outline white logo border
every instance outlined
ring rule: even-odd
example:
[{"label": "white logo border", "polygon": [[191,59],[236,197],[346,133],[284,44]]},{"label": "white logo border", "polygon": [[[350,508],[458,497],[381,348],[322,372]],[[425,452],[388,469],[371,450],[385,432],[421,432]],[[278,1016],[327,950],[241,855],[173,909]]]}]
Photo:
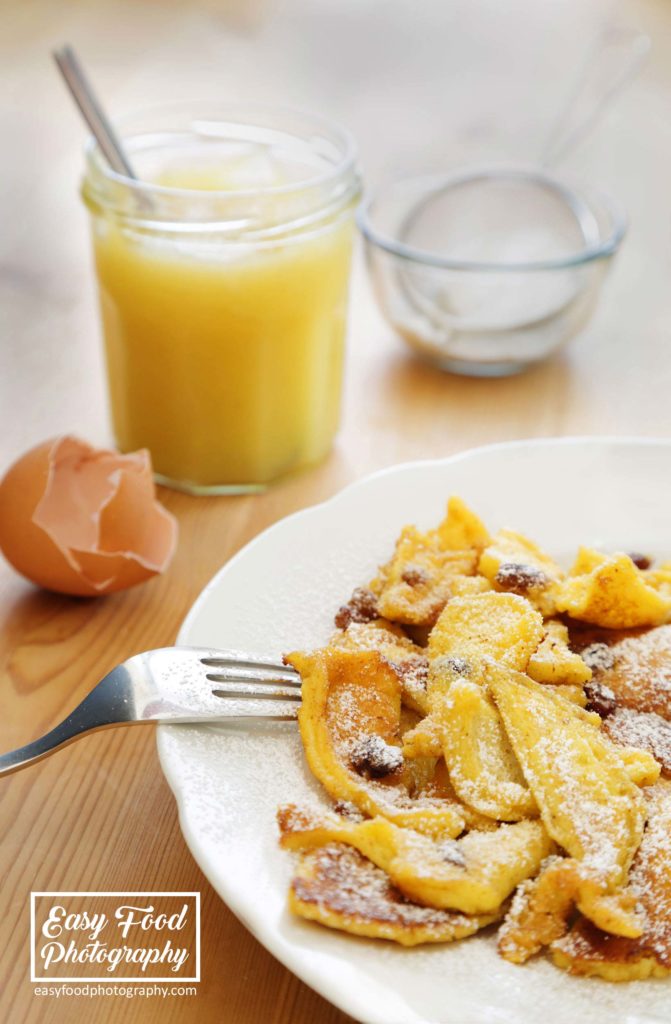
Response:
[{"label": "white logo border", "polygon": [[[91,983],[146,984],[164,982],[179,984],[190,982],[200,983],[201,976],[200,891],[131,891],[127,892],[113,891],[30,891],[30,971],[32,984],[49,983],[55,984],[66,983]],[[35,922],[36,898],[46,896],[92,896],[113,897],[164,896],[182,896],[195,897],[196,917],[195,925],[196,933],[196,965],[194,977],[177,977],[159,978],[146,976],[141,978],[114,977],[110,976],[93,978],[84,976],[74,977],[35,977]]]}]

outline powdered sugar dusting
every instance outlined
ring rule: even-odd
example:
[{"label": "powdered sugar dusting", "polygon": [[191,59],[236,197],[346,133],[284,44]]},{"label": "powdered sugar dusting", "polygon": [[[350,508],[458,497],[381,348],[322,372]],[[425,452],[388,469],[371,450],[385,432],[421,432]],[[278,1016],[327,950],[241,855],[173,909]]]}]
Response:
[{"label": "powdered sugar dusting", "polygon": [[662,967],[671,968],[671,875],[669,868],[671,861],[671,783],[660,782],[646,790],[649,813],[648,823],[630,871],[630,886],[644,915],[644,931],[639,939],[626,939],[612,936],[600,931],[582,918],[570,933],[559,940],[555,947],[577,961],[606,961],[617,964],[635,963],[645,957],[652,957]]},{"label": "powdered sugar dusting", "polygon": [[[610,637],[604,632],[604,640],[591,644],[580,652],[590,666],[598,671],[599,681],[608,686],[614,693],[618,703],[641,711],[658,713],[666,718],[671,718],[671,624],[619,637],[617,633]],[[590,658],[589,651],[603,651],[604,646],[608,650],[597,658]]]},{"label": "powdered sugar dusting", "polygon": [[662,774],[671,778],[671,724],[655,712],[640,712],[627,708],[618,708],[604,722],[605,731],[614,742],[620,745],[635,747],[648,751],[662,765]]},{"label": "powdered sugar dusting", "polygon": [[647,827],[631,871],[631,884],[646,914],[646,925],[640,944],[665,966],[671,966],[671,788],[668,783],[655,785],[649,794],[650,814]]},{"label": "powdered sugar dusting", "polygon": [[570,820],[570,833],[574,833],[578,844],[573,848],[565,847],[569,853],[579,859],[583,876],[588,873],[603,881],[619,881],[623,852],[631,842],[631,816],[626,813],[634,799],[632,792],[627,791],[616,794],[607,790],[597,776],[592,780],[593,784],[588,790],[576,767],[585,758],[581,744],[566,732],[545,736],[536,743],[534,755],[551,767],[555,790],[551,797],[551,820],[547,821],[548,831],[560,841],[556,831],[564,832],[562,818],[566,815]]}]

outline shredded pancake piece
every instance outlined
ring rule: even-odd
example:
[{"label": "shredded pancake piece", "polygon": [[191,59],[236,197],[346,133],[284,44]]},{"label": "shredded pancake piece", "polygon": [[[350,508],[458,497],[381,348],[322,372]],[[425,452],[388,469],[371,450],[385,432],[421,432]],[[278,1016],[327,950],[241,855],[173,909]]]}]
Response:
[{"label": "shredded pancake piece", "polygon": [[619,629],[656,625],[665,621],[671,611],[671,599],[648,585],[644,573],[636,567],[627,554],[616,554],[609,556],[583,549],[569,577],[561,584],[557,599],[557,610],[569,613],[571,617],[603,627]]},{"label": "shredded pancake piece", "polygon": [[599,976],[608,980],[619,981],[667,976],[671,971],[671,819],[671,782],[661,781],[646,791],[649,810],[648,823],[630,873],[631,888],[643,913],[644,926],[641,935],[635,938],[626,938],[606,933],[584,918],[580,918],[568,934],[554,943],[552,947],[554,963],[574,974]]},{"label": "shredded pancake piece", "polygon": [[483,814],[500,821],[517,821],[538,815],[538,807],[525,779],[506,734],[498,709],[484,688],[466,678],[459,678],[454,680],[447,691],[433,693],[431,717],[437,726],[451,781],[459,797],[467,804]]},{"label": "shredded pancake piece", "polygon": [[573,908],[579,884],[579,876],[576,862],[570,858],[551,856],[544,863],[537,877],[526,881],[519,886],[513,898],[510,908],[498,933],[498,950],[503,957],[513,963],[523,963],[566,932],[568,918]]},{"label": "shredded pancake piece", "polygon": [[423,533],[414,526],[407,526],[401,531],[392,560],[382,567],[370,586],[376,596],[379,613],[395,621],[415,626],[431,626],[450,599],[461,594],[489,589],[490,584],[483,576],[474,576],[480,552],[489,539],[486,527],[461,499],[454,497],[449,500],[445,520],[435,529]]},{"label": "shredded pancake piece", "polygon": [[551,837],[580,864],[581,880],[579,903],[585,914],[609,930],[626,935],[640,935],[641,925],[629,895],[624,892],[629,867],[641,840],[645,818],[645,801],[610,741],[601,735],[599,719],[570,704],[522,675],[491,664],[488,675],[488,682],[527,782],[538,804],[542,818]]},{"label": "shredded pancake piece", "polygon": [[367,622],[352,622],[344,629],[335,633],[330,642],[331,647],[347,650],[358,650],[379,651],[394,670],[400,680],[402,701],[407,706],[420,713],[426,713],[428,707],[426,693],[429,665],[428,659],[422,649],[409,639],[399,625],[382,618],[376,618]]},{"label": "shredded pancake piece", "polygon": [[497,919],[501,914],[467,915],[454,911],[423,906],[410,901],[391,883],[387,874],[353,848],[339,843],[330,843],[323,847],[303,852],[289,892],[289,906],[297,915],[333,928],[368,937],[392,940],[404,946],[451,941],[469,936]]},{"label": "shredded pancake piece", "polygon": [[[457,799],[416,796],[411,798],[408,785],[415,777],[406,772],[400,752],[401,686],[398,675],[378,651],[353,651],[328,648],[308,655],[297,653],[288,656],[286,660],[300,671],[302,679],[302,701],[298,718],[305,754],[311,770],[332,797],[349,801],[369,816],[384,814],[392,821],[431,834],[460,835],[465,825],[465,817]],[[380,743],[400,749],[395,768],[382,777],[375,777],[374,771],[360,774],[353,763],[363,743]]]},{"label": "shredded pancake piece", "polygon": [[540,821],[526,821],[501,825],[495,830],[486,831],[472,830],[451,845],[449,857],[445,855],[444,837],[433,839],[407,828],[401,828],[380,816],[356,824],[330,813],[313,813],[288,805],[280,810],[278,817],[284,847],[295,850],[322,846],[330,842],[341,842],[354,847],[375,864],[387,872],[392,882],[408,898],[429,906],[452,909],[471,914],[495,913],[519,883],[536,874],[543,860],[552,850],[552,844]]},{"label": "shredded pancake piece", "polygon": [[541,683],[568,685],[584,685],[592,678],[592,670],[582,657],[570,649],[568,629],[564,623],[556,620],[548,620],[544,625],[545,633],[536,651],[531,654],[527,664],[526,671],[531,678]]},{"label": "shredded pancake piece", "polygon": [[492,592],[452,600],[441,614],[429,637],[429,658],[435,658],[445,654],[468,660],[490,656],[511,668],[524,669],[531,655],[537,648],[543,636],[543,617],[523,598],[517,595]]}]

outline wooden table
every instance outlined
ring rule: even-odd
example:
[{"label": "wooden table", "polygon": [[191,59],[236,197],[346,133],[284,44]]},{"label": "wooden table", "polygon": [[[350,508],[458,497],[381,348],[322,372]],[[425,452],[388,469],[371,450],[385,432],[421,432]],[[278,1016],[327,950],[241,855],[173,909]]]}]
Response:
[{"label": "wooden table", "polygon": [[[0,467],[48,435],[71,431],[100,444],[109,440],[84,213],[76,197],[82,130],[48,59],[49,46],[68,39],[80,48],[114,113],[159,99],[219,95],[313,105],[348,124],[360,141],[367,179],[477,156],[533,156],[604,8],[574,0],[561,5],[470,3],[361,3],[356,0],[290,1],[277,10],[263,0],[196,3],[26,0],[0,11],[0,160],[0,316],[3,360],[0,381]],[[671,260],[669,243],[671,131],[671,9],[665,0],[623,0],[622,17],[652,33],[655,48],[644,72],[573,161],[572,169],[618,194],[631,214],[631,231],[588,330],[561,355],[523,376],[500,381],[461,379],[441,374],[409,357],[378,316],[361,265],[354,274],[348,372],[342,431],[331,456],[320,468],[257,497],[198,499],[164,491],[161,497],[180,520],[181,539],[175,563],[164,578],[104,600],[74,600],[38,591],[3,566],[0,570],[0,749],[11,749],[48,730],[108,668],[135,651],[170,644],[191,602],[214,571],[257,532],[297,508],[319,501],[370,470],[408,459],[445,455],[490,441],[562,434],[666,434],[671,383]],[[0,782],[0,1019],[16,1021],[178,1021],[294,1024],[345,1019],[268,955],[226,909],[195,865],[180,833],[174,801],[159,768],[151,729],[115,730],[84,739],[47,762]],[[39,999],[29,981],[28,899],[30,890],[200,890],[203,900],[203,980],[195,997],[171,1000]]]}]

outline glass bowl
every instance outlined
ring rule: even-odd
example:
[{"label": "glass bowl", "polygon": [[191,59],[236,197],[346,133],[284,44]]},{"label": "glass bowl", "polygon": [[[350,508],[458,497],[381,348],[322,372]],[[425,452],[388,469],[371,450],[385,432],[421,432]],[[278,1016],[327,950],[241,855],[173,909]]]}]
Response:
[{"label": "glass bowl", "polygon": [[364,203],[359,212],[359,225],[365,239],[367,259],[378,301],[387,321],[413,350],[443,370],[471,376],[501,376],[516,373],[541,360],[577,334],[592,314],[608,267],[624,236],[627,219],[616,201],[599,192],[573,186],[542,170],[525,168],[476,168],[449,175],[414,177],[385,186]]}]

